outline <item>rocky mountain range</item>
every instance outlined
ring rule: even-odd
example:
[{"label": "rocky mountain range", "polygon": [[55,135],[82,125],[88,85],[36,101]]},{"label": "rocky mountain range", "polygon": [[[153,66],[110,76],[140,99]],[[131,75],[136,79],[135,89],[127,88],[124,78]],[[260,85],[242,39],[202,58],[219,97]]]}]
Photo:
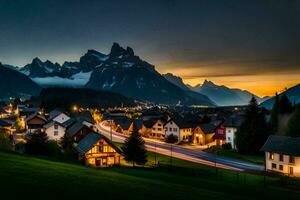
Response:
[{"label": "rocky mountain range", "polygon": [[104,54],[91,49],[79,59],[79,62],[66,62],[62,65],[48,61],[43,62],[38,58],[33,59],[32,63],[28,64],[19,70],[21,72],[43,87],[54,86],[64,86],[81,87],[98,90],[106,90],[122,94],[126,96],[134,99],[156,103],[169,104],[197,105],[212,106],[217,105],[206,96],[190,90],[184,90],[168,81],[159,73],[156,71],[154,66],[139,58],[130,47],[124,48],[118,44],[114,43],[109,54]]},{"label": "rocky mountain range", "polygon": [[169,74],[164,74],[164,77],[169,81],[181,88],[185,90],[191,90],[201,94],[203,94],[207,96],[218,105],[221,106],[247,105],[252,97],[253,96],[254,96],[260,104],[262,102],[268,98],[269,97],[261,98],[245,90],[228,88],[229,87],[217,85],[211,81],[206,80],[201,84],[197,85],[194,87],[184,84],[181,78],[172,74],[168,73]]}]

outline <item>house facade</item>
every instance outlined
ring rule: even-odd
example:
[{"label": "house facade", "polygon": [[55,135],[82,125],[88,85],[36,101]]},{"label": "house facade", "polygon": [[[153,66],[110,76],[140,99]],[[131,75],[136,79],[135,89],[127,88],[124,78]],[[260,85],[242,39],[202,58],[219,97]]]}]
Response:
[{"label": "house facade", "polygon": [[180,133],[180,129],[178,125],[172,120],[169,121],[164,125],[165,135],[166,138],[171,135],[173,135],[177,137],[180,142],[182,140],[182,137],[179,136],[181,136]]},{"label": "house facade", "polygon": [[80,160],[84,160],[85,164],[85,165],[95,167],[107,167],[115,165],[119,165],[121,160],[121,150],[112,143],[104,136],[98,133],[92,132],[91,132],[79,142],[76,148],[79,154],[79,158]]},{"label": "house facade", "polygon": [[264,145],[261,150],[265,152],[265,167],[267,171],[281,174],[294,177],[300,177],[300,138],[294,138],[282,136],[277,136],[271,135],[268,139]]},{"label": "house facade", "polygon": [[49,139],[50,140],[54,140],[58,141],[59,140],[65,135],[66,131],[66,127],[62,124],[58,122],[54,121],[53,121],[45,125],[44,126],[44,130],[47,135]]},{"label": "house facade", "polygon": [[27,132],[30,133],[32,133],[39,130],[43,130],[43,127],[47,122],[46,118],[44,116],[37,113],[33,114],[29,116],[25,119]]},{"label": "house facade", "polygon": [[230,143],[232,148],[235,149],[236,149],[236,144],[235,142],[236,134],[241,125],[243,121],[243,117],[241,116],[233,116],[235,117],[231,117],[225,120],[223,125],[225,128],[225,139],[226,143]]}]

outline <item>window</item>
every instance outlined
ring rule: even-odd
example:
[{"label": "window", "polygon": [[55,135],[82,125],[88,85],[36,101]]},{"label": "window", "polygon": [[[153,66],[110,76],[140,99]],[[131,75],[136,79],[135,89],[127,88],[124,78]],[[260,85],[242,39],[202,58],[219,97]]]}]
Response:
[{"label": "window", "polygon": [[163,125],[159,123],[158,124],[159,127]]},{"label": "window", "polygon": [[279,161],[283,162],[284,158],[282,154],[280,154],[279,157]]},{"label": "window", "polygon": [[228,129],[227,132],[230,133],[231,133],[231,129]]},{"label": "window", "polygon": [[274,153],[269,152],[271,153],[269,153],[269,158],[270,160],[274,160]]},{"label": "window", "polygon": [[54,126],[54,129],[58,129],[58,125],[56,123]]},{"label": "window", "polygon": [[231,137],[228,137],[228,141],[231,141]]},{"label": "window", "polygon": [[176,133],[177,129],[178,128],[173,128],[173,132],[174,130]]},{"label": "window", "polygon": [[156,129],[157,128],[153,128],[154,132]]},{"label": "window", "polygon": [[289,167],[289,174],[292,175],[293,175],[293,167]]},{"label": "window", "polygon": [[279,165],[279,170],[283,171],[283,165]]},{"label": "window", "polygon": [[169,131],[172,131],[172,128],[169,128]]},{"label": "window", "polygon": [[277,167],[278,166],[274,163],[272,163],[272,169],[276,169]]},{"label": "window", "polygon": [[54,136],[58,136],[58,131],[54,131]]},{"label": "window", "polygon": [[161,131],[163,129],[159,128],[158,127],[158,131]]},{"label": "window", "polygon": [[289,156],[289,163],[295,163],[295,157],[293,156]]}]

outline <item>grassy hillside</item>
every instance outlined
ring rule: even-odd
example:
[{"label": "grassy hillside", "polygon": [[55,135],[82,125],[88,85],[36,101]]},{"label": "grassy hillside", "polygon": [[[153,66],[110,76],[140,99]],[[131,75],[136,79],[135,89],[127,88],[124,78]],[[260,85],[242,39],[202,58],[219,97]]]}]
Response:
[{"label": "grassy hillside", "polygon": [[[49,199],[60,197],[70,199],[86,199],[90,198],[105,199],[170,199],[174,200],[191,199],[253,199],[254,196],[272,199],[276,199],[288,197],[290,199],[300,199],[300,194],[296,192],[291,192],[287,190],[281,190],[275,187],[264,188],[260,177],[255,176],[251,178],[257,185],[248,185],[241,180],[233,181],[220,176],[218,181],[208,174],[198,175],[193,176],[188,174],[177,173],[176,171],[167,172],[163,170],[122,168],[97,169],[93,169],[74,164],[64,163],[26,156],[3,152],[0,152],[0,165],[1,195],[9,195],[10,197],[19,198],[30,197],[34,199],[38,198]],[[167,159],[167,157],[160,157],[160,159]]]}]

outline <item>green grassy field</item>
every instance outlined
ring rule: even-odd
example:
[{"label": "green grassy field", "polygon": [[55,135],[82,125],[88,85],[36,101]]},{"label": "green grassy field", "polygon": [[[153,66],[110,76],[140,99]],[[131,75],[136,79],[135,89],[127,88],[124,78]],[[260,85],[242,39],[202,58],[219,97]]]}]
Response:
[{"label": "green grassy field", "polygon": [[[243,178],[243,174],[239,174],[235,172],[220,170],[218,180],[216,180],[213,168],[195,164],[175,159],[173,160],[174,167],[172,170],[158,168],[154,169],[148,168],[139,168],[117,167],[105,169],[94,169],[85,167],[78,164],[66,163],[5,152],[0,151],[0,181],[1,195],[9,195],[12,199],[28,197],[34,199],[40,198],[47,199],[58,198],[56,197],[71,199],[84,199],[93,198],[102,199],[106,198],[113,199],[164,199],[168,198],[174,200],[201,199],[240,199],[267,198],[278,199],[283,198],[296,199],[300,199],[300,193],[286,189],[281,189],[276,186],[276,180],[270,180],[270,185],[266,188],[263,187],[263,179],[257,175],[247,175],[246,182]],[[160,161],[169,160],[167,156],[159,156]],[[193,174],[183,172],[191,169],[195,170]],[[151,163],[154,155],[150,153],[149,158]]]},{"label": "green grassy field", "polygon": [[237,152],[233,150],[230,150],[220,149],[218,147],[217,151],[213,148],[209,148],[211,149],[205,149],[204,151],[209,153],[216,154],[219,156],[229,157],[246,161],[258,164],[264,164],[264,156],[248,155],[244,155]]}]

